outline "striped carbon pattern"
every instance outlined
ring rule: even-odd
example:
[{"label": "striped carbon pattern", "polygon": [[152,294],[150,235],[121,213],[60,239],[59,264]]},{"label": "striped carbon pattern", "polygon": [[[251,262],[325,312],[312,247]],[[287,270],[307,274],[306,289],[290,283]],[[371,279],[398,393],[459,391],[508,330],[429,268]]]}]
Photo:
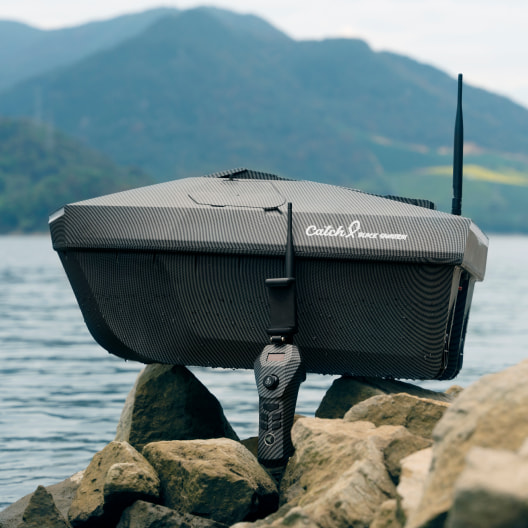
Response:
[{"label": "striped carbon pattern", "polygon": [[[127,358],[147,362],[250,369],[268,339],[269,311],[265,279],[283,275],[283,259],[246,256],[135,252],[87,251],[60,251],[60,255],[89,329],[96,340],[111,353]],[[299,331],[295,339],[302,352],[307,371],[329,374],[344,374],[430,380],[441,375],[445,366],[444,345],[454,301],[451,293],[458,285],[459,269],[446,265],[415,265],[377,262],[306,259],[297,258],[296,265],[299,320]]]},{"label": "striped carbon pattern", "polygon": [[[259,398],[259,424],[258,457],[259,461],[268,467],[284,465],[293,453],[294,449],[291,440],[291,428],[293,423],[299,387],[305,377],[305,372],[301,362],[299,350],[295,345],[287,344],[279,346],[269,344],[256,359],[254,365],[255,376]],[[278,386],[271,390],[266,388],[264,384],[264,378],[269,375],[275,375],[279,381]],[[281,362],[275,362],[267,361],[268,354],[283,353],[285,357]],[[265,410],[269,404],[277,406],[274,410]],[[266,442],[266,435],[272,435],[272,443]],[[276,423],[281,427],[274,428]]]},{"label": "striped carbon pattern", "polygon": [[[220,253],[272,256],[285,254],[283,236],[286,219],[286,201],[293,202],[295,251],[298,256],[355,260],[377,260],[462,265],[482,280],[485,269],[487,242],[476,226],[468,219],[339,187],[306,181],[236,180],[216,178],[189,178],[105,196],[65,206],[64,213],[50,225],[56,250],[72,248]],[[211,194],[235,197],[239,189],[247,185],[251,190],[243,193],[248,198],[259,184],[268,189],[260,195],[270,195],[270,185],[275,189],[274,198],[267,205],[259,199],[254,203],[245,199],[237,207],[231,199],[225,199],[226,206],[198,204],[192,197],[204,192],[205,186],[209,185]],[[309,230],[322,229],[328,226],[347,232],[355,224],[359,232],[350,237],[309,235]],[[405,240],[388,237],[404,234]],[[368,235],[360,239],[360,233]]]}]

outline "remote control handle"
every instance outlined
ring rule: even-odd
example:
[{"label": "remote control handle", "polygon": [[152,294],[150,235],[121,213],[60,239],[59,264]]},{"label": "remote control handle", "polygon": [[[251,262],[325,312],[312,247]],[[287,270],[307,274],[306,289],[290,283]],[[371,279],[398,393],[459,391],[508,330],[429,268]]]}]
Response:
[{"label": "remote control handle", "polygon": [[288,459],[293,453],[293,447],[291,439],[291,428],[293,423],[299,386],[305,378],[305,371],[297,346],[290,344],[266,346],[255,362],[255,374],[259,396],[259,423],[258,456],[260,463],[269,468],[280,467],[285,465]]}]

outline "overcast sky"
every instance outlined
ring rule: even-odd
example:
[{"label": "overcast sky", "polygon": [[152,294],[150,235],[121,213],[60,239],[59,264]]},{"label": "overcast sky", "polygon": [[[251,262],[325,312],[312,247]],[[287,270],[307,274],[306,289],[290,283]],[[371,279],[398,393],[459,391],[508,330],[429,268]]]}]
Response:
[{"label": "overcast sky", "polygon": [[165,5],[184,9],[200,5],[213,5],[239,12],[259,15],[295,39],[317,39],[340,36],[365,39],[373,49],[394,51],[438,67],[453,76],[461,71],[466,82],[506,96],[528,107],[528,0],[216,0],[205,2],[190,0],[169,1],[143,0],[92,0],[88,2],[67,0],[0,0],[0,18],[20,21],[42,28],[56,28],[75,25]]}]

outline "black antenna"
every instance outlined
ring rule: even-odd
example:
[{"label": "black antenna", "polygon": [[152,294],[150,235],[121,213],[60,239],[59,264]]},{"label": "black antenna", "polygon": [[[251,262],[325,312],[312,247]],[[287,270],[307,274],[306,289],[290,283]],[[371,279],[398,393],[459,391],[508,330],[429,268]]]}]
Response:
[{"label": "black antenna", "polygon": [[294,254],[292,234],[292,203],[289,202],[287,205],[287,237],[285,259],[285,277],[290,278],[294,278]]},{"label": "black antenna", "polygon": [[453,188],[452,211],[452,215],[461,215],[462,203],[463,166],[463,157],[464,135],[463,126],[462,103],[462,74],[458,74],[458,88],[457,105],[455,126],[454,143],[453,172]]}]

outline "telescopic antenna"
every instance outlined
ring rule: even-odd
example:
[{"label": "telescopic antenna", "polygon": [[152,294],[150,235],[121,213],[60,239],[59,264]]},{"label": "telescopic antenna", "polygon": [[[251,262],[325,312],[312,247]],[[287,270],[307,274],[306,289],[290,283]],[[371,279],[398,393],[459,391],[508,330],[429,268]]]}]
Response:
[{"label": "telescopic antenna", "polygon": [[452,215],[461,215],[462,203],[463,166],[463,155],[464,135],[463,126],[462,103],[462,74],[458,74],[458,89],[457,104],[454,139],[453,176],[453,188],[452,211]]}]

